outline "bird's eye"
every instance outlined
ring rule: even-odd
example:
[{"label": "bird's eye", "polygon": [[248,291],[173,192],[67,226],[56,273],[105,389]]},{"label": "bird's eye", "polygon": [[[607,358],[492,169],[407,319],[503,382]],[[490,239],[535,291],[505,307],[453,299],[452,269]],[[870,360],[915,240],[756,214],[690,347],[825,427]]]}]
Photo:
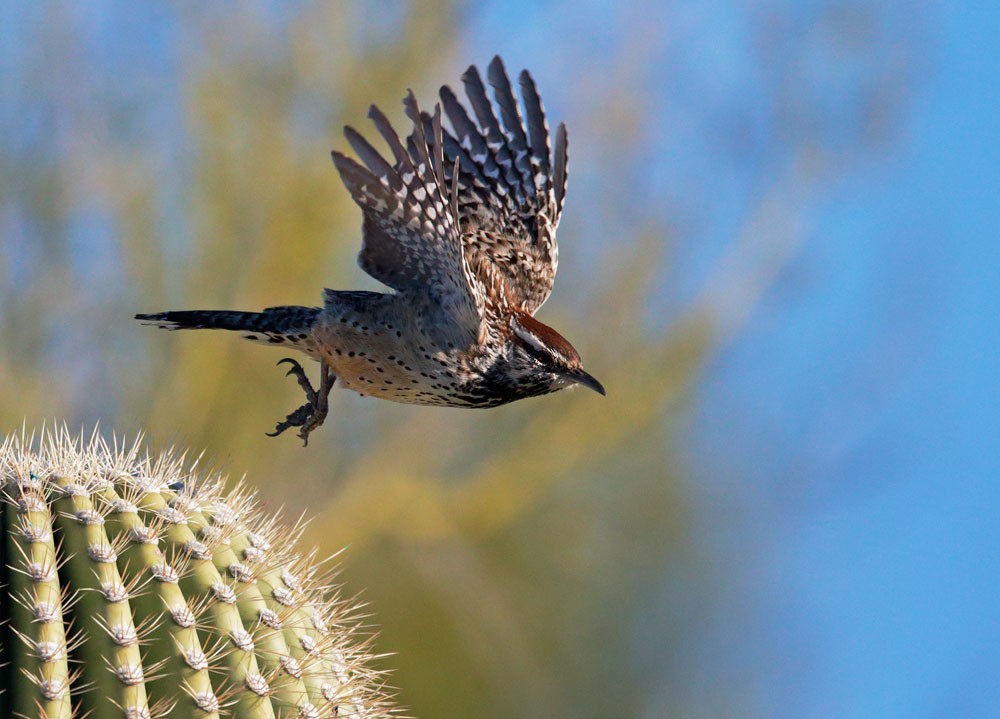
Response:
[{"label": "bird's eye", "polygon": [[553,360],[551,353],[543,347],[529,342],[522,342],[521,345],[531,357],[543,364],[550,364]]}]

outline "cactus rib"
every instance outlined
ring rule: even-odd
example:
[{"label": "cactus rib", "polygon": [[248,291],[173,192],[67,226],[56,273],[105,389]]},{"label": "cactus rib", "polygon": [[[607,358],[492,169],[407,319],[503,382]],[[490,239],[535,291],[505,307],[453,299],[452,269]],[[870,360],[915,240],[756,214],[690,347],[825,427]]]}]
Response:
[{"label": "cactus rib", "polygon": [[0,445],[0,607],[6,620],[0,624],[0,717],[72,718],[81,717],[279,719],[286,717],[357,717],[385,719],[396,714],[378,671],[369,667],[371,638],[361,630],[354,607],[331,589],[329,574],[316,568],[314,553],[299,553],[287,527],[264,515],[245,486],[227,492],[222,478],[201,476],[185,466],[184,457],[170,453],[154,458],[142,451],[139,441],[126,447],[57,430],[34,436],[11,434]]}]

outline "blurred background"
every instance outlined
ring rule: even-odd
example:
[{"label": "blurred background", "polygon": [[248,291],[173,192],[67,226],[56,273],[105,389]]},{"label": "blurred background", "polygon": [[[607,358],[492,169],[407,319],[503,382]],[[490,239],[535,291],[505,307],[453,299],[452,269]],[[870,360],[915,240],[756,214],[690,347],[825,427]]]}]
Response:
[{"label": "blurred background", "polygon": [[[847,0],[721,2],[338,2],[148,3],[4,2],[0,30],[0,433],[53,420],[132,436],[143,430],[151,447],[204,449],[202,465],[249,478],[269,506],[313,517],[306,539],[342,556],[345,587],[370,604],[401,700],[415,717],[1000,717],[1000,556],[997,351],[1000,346],[1000,143],[997,138],[1000,5]],[[282,355],[223,333],[166,334],[133,322],[136,311],[319,303],[321,287],[379,289],[355,266],[361,219],[328,158],[346,122],[367,129],[366,106],[374,100],[401,124],[400,97],[411,86],[425,105],[472,62],[484,66],[498,52],[513,72],[531,68],[552,121],[569,124],[571,161],[558,282],[540,317],[570,338],[609,393],[567,392],[488,411],[421,409],[334,392],[330,418],[304,450],[294,436],[264,437],[302,398],[275,363]]]}]

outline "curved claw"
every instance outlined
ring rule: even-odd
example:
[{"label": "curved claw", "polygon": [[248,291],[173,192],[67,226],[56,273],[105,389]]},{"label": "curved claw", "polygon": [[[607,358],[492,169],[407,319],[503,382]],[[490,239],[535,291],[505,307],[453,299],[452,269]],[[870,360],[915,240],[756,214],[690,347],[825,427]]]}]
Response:
[{"label": "curved claw", "polygon": [[274,438],[293,426],[300,428],[298,435],[307,447],[309,434],[323,423],[328,413],[328,395],[334,384],[336,377],[325,363],[321,362],[320,386],[319,391],[314,389],[300,363],[292,358],[284,358],[276,364],[290,363],[291,367],[285,376],[294,375],[307,396],[308,402],[289,414],[283,421],[278,423],[274,431],[265,434]]},{"label": "curved claw", "polygon": [[298,383],[305,393],[310,403],[316,404],[316,392],[306,374],[304,369],[300,363],[294,359],[286,357],[278,361],[277,366],[286,363],[292,365],[285,376],[294,376]]}]

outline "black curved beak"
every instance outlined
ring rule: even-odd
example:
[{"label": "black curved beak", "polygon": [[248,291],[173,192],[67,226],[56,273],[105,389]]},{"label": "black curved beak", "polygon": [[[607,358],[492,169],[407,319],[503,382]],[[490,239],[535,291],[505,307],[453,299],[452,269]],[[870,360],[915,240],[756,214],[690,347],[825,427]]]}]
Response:
[{"label": "black curved beak", "polygon": [[604,396],[607,394],[605,389],[599,381],[581,368],[572,370],[566,373],[565,376],[572,381],[588,388]]}]

